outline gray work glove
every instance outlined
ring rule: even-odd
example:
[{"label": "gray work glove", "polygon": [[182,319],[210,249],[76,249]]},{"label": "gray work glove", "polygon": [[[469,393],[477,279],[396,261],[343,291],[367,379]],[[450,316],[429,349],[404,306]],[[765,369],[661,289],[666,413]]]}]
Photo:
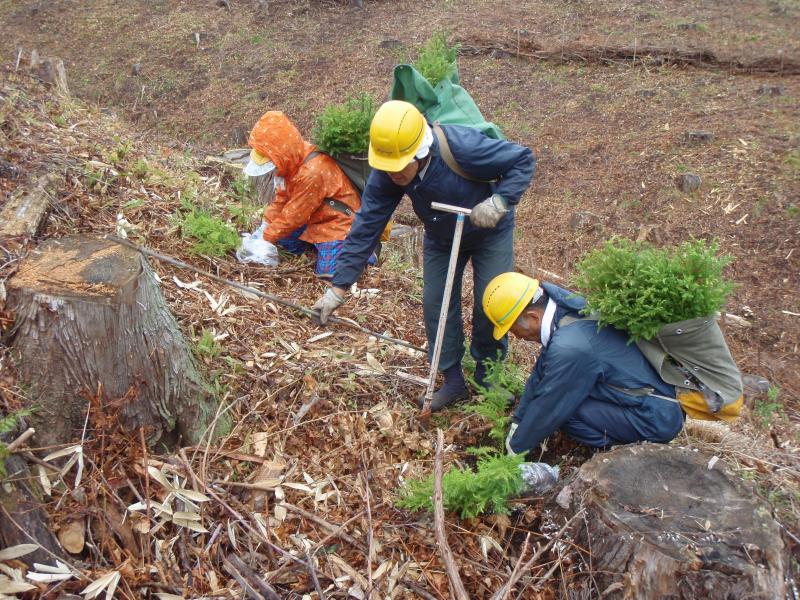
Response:
[{"label": "gray work glove", "polygon": [[505,441],[505,445],[509,456],[515,456],[517,453],[514,452],[511,447],[511,441],[514,434],[518,427],[518,423],[512,423],[508,434]]},{"label": "gray work glove", "polygon": [[320,299],[312,306],[312,310],[319,312],[319,320],[320,324],[325,325],[334,310],[338,308],[345,300],[344,296],[339,294],[333,287],[329,287]]},{"label": "gray work glove", "polygon": [[476,205],[472,210],[470,215],[470,219],[473,225],[483,228],[494,228],[503,216],[509,212],[508,205],[504,198],[498,194],[494,194],[489,198]]}]

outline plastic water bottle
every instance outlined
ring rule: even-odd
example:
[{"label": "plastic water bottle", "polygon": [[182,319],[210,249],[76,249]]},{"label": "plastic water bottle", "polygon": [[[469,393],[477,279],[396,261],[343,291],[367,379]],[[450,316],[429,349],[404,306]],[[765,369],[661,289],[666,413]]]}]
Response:
[{"label": "plastic water bottle", "polygon": [[531,463],[527,462],[519,465],[525,485],[522,491],[525,493],[534,493],[541,494],[551,489],[556,485],[559,475],[559,466],[551,466],[545,463]]}]

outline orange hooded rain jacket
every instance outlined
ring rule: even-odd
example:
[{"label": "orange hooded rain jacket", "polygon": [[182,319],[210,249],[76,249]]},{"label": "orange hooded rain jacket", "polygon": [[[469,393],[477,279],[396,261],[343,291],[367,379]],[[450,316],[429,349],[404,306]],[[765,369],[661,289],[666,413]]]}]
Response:
[{"label": "orange hooded rain jacket", "polygon": [[320,154],[305,162],[306,157],[318,148],[304,140],[298,130],[286,115],[278,111],[271,111],[264,114],[251,131],[248,143],[255,150],[268,158],[276,167],[275,174],[285,180],[285,189],[276,189],[275,200],[265,208],[264,218],[269,224],[263,235],[264,239],[274,244],[304,225],[308,226],[299,239],[312,244],[346,239],[354,217],[348,216],[336,210],[323,201],[327,198],[333,198],[343,203],[355,213],[360,207],[360,199],[353,185],[330,156]]}]

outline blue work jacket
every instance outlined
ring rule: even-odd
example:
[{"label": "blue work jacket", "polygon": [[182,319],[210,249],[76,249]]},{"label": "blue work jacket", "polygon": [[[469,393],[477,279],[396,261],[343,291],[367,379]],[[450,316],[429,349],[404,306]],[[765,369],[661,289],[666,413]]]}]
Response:
[{"label": "blue work jacket", "polygon": [[510,210],[500,221],[495,229],[488,230],[474,227],[467,218],[461,242],[468,247],[471,239],[502,233],[514,227],[514,208],[533,177],[536,162],[531,150],[515,143],[489,138],[476,129],[457,125],[441,125],[451,150],[458,164],[466,174],[481,181],[471,181],[463,178],[452,171],[441,157],[438,141],[435,136],[430,152],[430,161],[422,180],[418,173],[406,187],[396,185],[384,171],[372,170],[361,198],[362,203],[337,261],[335,274],[332,280],[334,286],[346,289],[359,278],[367,261],[397,206],[405,194],[409,195],[414,210],[423,223],[426,235],[438,242],[450,245],[454,234],[456,214],[432,210],[431,202],[440,202],[470,209],[494,194],[499,194],[508,202]]},{"label": "blue work jacket", "polygon": [[523,395],[512,419],[519,424],[510,442],[512,451],[519,453],[537,447],[543,440],[562,427],[585,400],[590,399],[617,404],[625,408],[624,413],[630,424],[646,441],[668,442],[682,429],[684,416],[680,406],[674,402],[652,396],[635,396],[613,388],[606,384],[629,389],[651,387],[658,394],[675,398],[675,389],[660,378],[635,344],[629,343],[627,333],[609,326],[598,329],[595,320],[574,321],[559,328],[559,320],[567,314],[580,318],[579,311],[586,307],[585,299],[555,285],[542,283],[544,289],[557,306],[552,333],[548,345],[544,347],[527,382]]}]

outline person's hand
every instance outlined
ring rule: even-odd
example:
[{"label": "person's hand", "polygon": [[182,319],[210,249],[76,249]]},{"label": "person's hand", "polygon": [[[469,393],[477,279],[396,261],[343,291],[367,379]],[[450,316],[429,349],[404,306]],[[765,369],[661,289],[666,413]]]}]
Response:
[{"label": "person's hand", "polygon": [[508,434],[505,441],[505,445],[507,450],[508,455],[515,456],[517,453],[514,452],[511,447],[511,440],[514,434],[518,427],[518,423],[512,423]]},{"label": "person's hand", "polygon": [[339,307],[345,300],[343,289],[333,287],[329,287],[326,291],[312,307],[312,310],[319,312],[319,320],[320,324],[325,325],[333,311]]},{"label": "person's hand", "polygon": [[471,221],[475,226],[483,228],[494,228],[503,216],[509,212],[507,202],[499,194],[495,194],[476,205],[472,210],[470,216]]}]

